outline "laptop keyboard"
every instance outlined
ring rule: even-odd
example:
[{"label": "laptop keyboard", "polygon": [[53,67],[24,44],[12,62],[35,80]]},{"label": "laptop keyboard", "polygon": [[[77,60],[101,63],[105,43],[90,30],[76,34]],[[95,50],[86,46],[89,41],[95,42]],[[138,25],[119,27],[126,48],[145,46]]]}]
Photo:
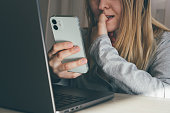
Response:
[{"label": "laptop keyboard", "polygon": [[55,101],[56,108],[61,108],[67,105],[71,105],[71,104],[86,100],[86,98],[82,97],[75,96],[66,94],[58,93],[56,94],[55,95],[55,99],[54,97]]}]

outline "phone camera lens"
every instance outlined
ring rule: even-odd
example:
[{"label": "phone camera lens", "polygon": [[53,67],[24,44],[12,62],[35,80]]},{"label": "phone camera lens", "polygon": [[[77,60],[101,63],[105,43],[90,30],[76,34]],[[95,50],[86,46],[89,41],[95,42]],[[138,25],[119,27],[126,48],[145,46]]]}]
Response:
[{"label": "phone camera lens", "polygon": [[58,29],[57,25],[55,25],[52,27],[56,30],[58,30]]},{"label": "phone camera lens", "polygon": [[53,24],[57,24],[56,20],[54,18],[52,21]]}]

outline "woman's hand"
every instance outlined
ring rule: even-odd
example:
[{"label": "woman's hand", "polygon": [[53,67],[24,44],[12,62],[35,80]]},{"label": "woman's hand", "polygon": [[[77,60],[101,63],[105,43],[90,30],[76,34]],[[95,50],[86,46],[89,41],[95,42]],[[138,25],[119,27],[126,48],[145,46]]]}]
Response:
[{"label": "woman's hand", "polygon": [[109,19],[102,13],[99,17],[98,23],[96,27],[93,27],[91,37],[91,42],[92,42],[98,37],[104,34],[108,34],[107,33],[106,21]]},{"label": "woman's hand", "polygon": [[80,48],[77,46],[73,46],[72,42],[61,42],[63,43],[58,43],[54,44],[52,48],[48,54],[49,60],[49,64],[53,71],[56,75],[56,77],[58,76],[60,78],[64,78],[68,79],[75,78],[81,75],[80,73],[70,72],[67,71],[70,70],[79,66],[83,65],[87,63],[87,59],[85,58],[79,59],[79,60],[66,63],[62,64],[62,60],[67,57],[80,51]]},{"label": "woman's hand", "polygon": [[107,30],[106,21],[109,19],[105,16],[106,15],[102,13],[99,17],[98,26],[98,35],[100,36],[104,34],[107,34]]}]

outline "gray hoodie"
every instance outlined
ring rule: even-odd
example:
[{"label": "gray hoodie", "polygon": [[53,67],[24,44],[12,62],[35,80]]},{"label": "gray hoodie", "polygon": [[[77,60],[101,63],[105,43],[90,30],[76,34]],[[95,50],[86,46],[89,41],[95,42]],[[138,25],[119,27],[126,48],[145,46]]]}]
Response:
[{"label": "gray hoodie", "polygon": [[112,91],[118,93],[122,93],[140,95],[151,96],[155,97],[170,98],[170,33],[168,32],[164,32],[162,36],[157,38],[157,48],[156,52],[153,57],[150,61],[146,71],[144,70],[139,70],[136,66],[136,65],[130,62],[128,62],[123,58],[119,55],[118,51],[113,47],[108,36],[109,35],[103,35],[97,38],[91,45],[90,50],[89,52],[95,63],[94,62],[93,68],[91,68],[89,72],[75,79],[69,80],[61,80],[60,84],[63,84],[68,85],[73,87],[84,88],[103,91]]}]

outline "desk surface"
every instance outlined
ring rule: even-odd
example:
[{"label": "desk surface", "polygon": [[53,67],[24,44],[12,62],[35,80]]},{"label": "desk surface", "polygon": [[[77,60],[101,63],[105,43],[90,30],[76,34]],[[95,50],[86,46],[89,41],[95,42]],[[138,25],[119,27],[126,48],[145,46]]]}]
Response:
[{"label": "desk surface", "polygon": [[115,98],[111,100],[93,107],[88,108],[78,112],[76,113],[170,113],[170,99],[156,98],[150,97],[129,95],[123,94],[115,94]]},{"label": "desk surface", "polygon": [[[78,113],[170,113],[170,99],[155,98],[151,97],[137,96],[128,95],[124,94],[115,94],[115,98],[113,98],[113,99],[103,103],[97,105],[77,112]],[[22,112],[13,111],[1,108],[0,109],[0,113],[20,113]]]}]

